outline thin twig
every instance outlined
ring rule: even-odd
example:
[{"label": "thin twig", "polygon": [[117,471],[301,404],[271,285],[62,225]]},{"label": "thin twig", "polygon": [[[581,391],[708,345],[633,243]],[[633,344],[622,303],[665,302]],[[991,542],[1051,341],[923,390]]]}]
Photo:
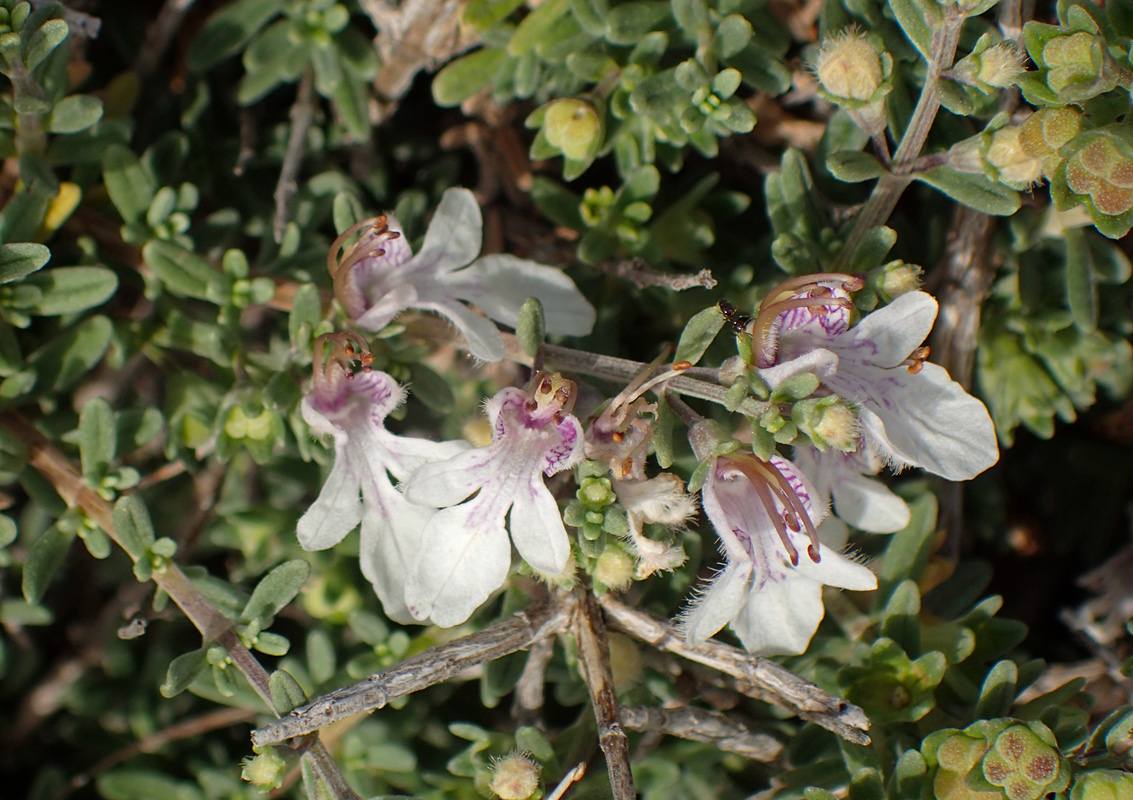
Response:
[{"label": "thin twig", "polygon": [[316,100],[312,67],[308,66],[299,82],[296,99],[290,110],[291,126],[286,150],[275,192],[275,211],[273,219],[273,232],[275,243],[281,243],[290,215],[292,202],[298,189],[298,175],[306,148],[307,137],[314,118]]},{"label": "thin twig", "polygon": [[[565,371],[589,375],[627,384],[637,378],[648,365],[641,362],[545,344],[540,350],[547,363]],[[726,406],[726,388],[706,380],[688,377],[683,374],[664,382],[665,387],[676,393],[705,400]],[[505,358],[530,366],[533,360],[524,352],[515,335],[507,332],[501,332],[505,347]],[[747,416],[759,417],[770,405],[747,396],[740,404],[737,410]],[[710,375],[720,376],[718,371],[708,371],[702,368],[696,373],[706,378]],[[655,375],[672,367],[659,366]]]},{"label": "thin twig", "polygon": [[[130,552],[119,537],[113,523],[113,510],[110,504],[86,485],[82,476],[72,462],[17,412],[8,412],[0,417],[0,427],[19,438],[26,447],[28,464],[50,482],[69,507],[79,508],[125,552]],[[163,589],[200,632],[205,643],[215,641],[225,647],[231,659],[244,675],[251,686],[273,712],[268,673],[243,644],[232,629],[232,622],[220,613],[189,579],[176,563],[168,563],[161,569],[153,571],[152,580]],[[304,755],[337,800],[359,800],[359,796],[346,784],[336,765],[319,741],[315,741]]]},{"label": "thin twig", "polygon": [[288,716],[252,733],[252,744],[259,747],[310,733],[354,714],[381,708],[394,699],[416,692],[447,680],[470,668],[528,647],[546,637],[565,630],[569,620],[569,605],[563,601],[553,600],[540,608],[520,612],[470,635],[439,645],[352,685],[327,694],[306,705],[296,709]]},{"label": "thin twig", "polygon": [[952,67],[958,45],[960,32],[966,18],[960,10],[952,5],[941,6],[943,20],[933,33],[932,51],[920,97],[904,134],[892,158],[891,171],[881,176],[857,218],[846,242],[835,261],[831,271],[845,271],[858,245],[869,230],[886,222],[895,208],[902,194],[911,181],[910,173],[926,141],[940,106],[937,88],[941,74]]},{"label": "thin twig", "polygon": [[626,728],[641,731],[657,731],[665,735],[712,744],[722,750],[735,753],[756,761],[769,762],[777,760],[782,754],[783,744],[771,736],[751,732],[745,725],[722,713],[691,707],[668,709],[649,707],[623,707],[621,711],[621,721]]},{"label": "thin twig", "polygon": [[694,647],[689,645],[665,620],[622,603],[608,593],[600,599],[602,607],[619,628],[631,635],[657,648],[710,667],[736,679],[738,691],[746,695],[780,706],[857,744],[869,744],[869,719],[859,707],[828,693],[771,661],[753,656],[739,649],[710,640]]},{"label": "thin twig", "polygon": [[513,714],[519,724],[530,725],[537,721],[544,704],[546,671],[554,652],[554,639],[549,637],[536,642],[531,646],[526,663],[516,686]]},{"label": "thin twig", "polygon": [[600,746],[606,759],[613,800],[637,800],[631,772],[628,739],[621,722],[610,663],[609,651],[605,624],[600,606],[590,587],[580,580],[574,593],[577,598],[576,612],[572,626],[577,641],[580,666],[589,691],[596,720]]},{"label": "thin twig", "polygon": [[717,284],[710,270],[703,269],[694,274],[679,273],[675,274],[659,272],[651,267],[643,259],[636,258],[619,262],[606,270],[615,276],[629,281],[639,288],[658,286],[674,291],[681,291],[692,288],[713,289]]}]

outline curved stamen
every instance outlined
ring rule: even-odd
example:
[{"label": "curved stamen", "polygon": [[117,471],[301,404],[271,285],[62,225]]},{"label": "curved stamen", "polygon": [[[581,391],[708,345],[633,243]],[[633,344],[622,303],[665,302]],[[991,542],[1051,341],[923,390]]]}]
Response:
[{"label": "curved stamen", "polygon": [[774,365],[774,355],[770,352],[774,346],[770,339],[773,323],[783,313],[798,308],[825,308],[829,310],[836,308],[852,308],[852,302],[847,298],[842,298],[831,295],[824,296],[795,297],[777,302],[761,310],[751,326],[753,341],[753,359],[757,367],[766,368]]},{"label": "curved stamen", "polygon": [[333,397],[343,391],[342,382],[352,380],[355,374],[354,367],[355,363],[361,362],[363,372],[371,372],[374,358],[364,339],[353,331],[324,333],[316,338],[313,350],[313,377],[316,394],[325,397]]},{"label": "curved stamen", "polygon": [[[865,286],[861,277],[838,273],[816,273],[789,279],[774,287],[761,301],[756,318],[747,326],[753,338],[753,363],[760,368],[766,368],[774,365],[774,344],[771,340],[771,332],[774,321],[783,313],[794,308],[807,307],[850,308],[853,304],[847,298],[834,296],[831,284],[847,293],[858,291]],[[737,319],[728,319],[735,326]],[[805,294],[811,295],[807,297],[799,297]]]},{"label": "curved stamen", "polygon": [[749,481],[765,508],[793,566],[799,566],[799,554],[788,532],[805,533],[810,542],[807,548],[808,557],[815,563],[819,563],[820,555],[817,532],[804,503],[788,480],[772,462],[762,460],[753,454],[730,457],[736,467]]},{"label": "curved stamen", "polygon": [[[386,252],[380,245],[384,242],[399,238],[400,232],[388,230],[388,219],[384,215],[358,222],[351,226],[334,240],[328,252],[327,267],[332,279],[335,295],[344,306],[349,307],[346,293],[350,290],[345,280],[353,267],[365,259],[381,257]],[[351,246],[345,246],[346,241],[361,230],[361,235]]]}]

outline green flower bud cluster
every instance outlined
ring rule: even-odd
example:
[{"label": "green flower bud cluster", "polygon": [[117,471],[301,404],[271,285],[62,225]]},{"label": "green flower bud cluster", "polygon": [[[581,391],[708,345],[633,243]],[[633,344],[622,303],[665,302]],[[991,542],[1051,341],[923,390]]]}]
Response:
[{"label": "green flower bud cluster", "polygon": [[1039,161],[1043,176],[1050,180],[1064,159],[1062,150],[1088,125],[1085,116],[1077,109],[1070,107],[1041,109],[1032,114],[1019,128],[1018,143],[1024,154]]},{"label": "green flower bud cluster", "polygon": [[933,786],[935,796],[943,800],[1032,800],[1065,790],[1070,782],[1070,765],[1059,751],[1057,741],[1049,728],[1039,722],[1022,723],[1011,719],[998,719],[977,722],[962,731],[955,729],[942,729],[928,736],[922,744],[922,752],[929,765],[936,767]]},{"label": "green flower bud cluster", "polygon": [[263,793],[280,787],[291,767],[285,758],[281,756],[275,747],[268,747],[253,757],[244,759],[242,766],[242,778],[253,785]]},{"label": "green flower bud cluster", "polygon": [[914,660],[909,657],[897,642],[888,638],[880,638],[872,644],[867,666],[847,667],[839,672],[838,681],[846,690],[846,698],[863,708],[872,720],[913,722],[927,715],[936,705],[934,691],[943,679],[947,664],[944,654],[938,651],[931,651]]},{"label": "green flower bud cluster", "polygon": [[[564,513],[564,523],[579,530],[577,538],[580,556],[585,558],[590,565],[588,571],[595,572],[602,558],[606,557],[605,568],[613,568],[617,555],[609,550],[614,546],[608,539],[623,536],[628,529],[628,522],[624,510],[613,506],[617,499],[605,464],[593,461],[585,461],[578,467],[578,480],[579,488],[576,493],[576,500],[568,505]],[[608,587],[614,584],[603,581]]]},{"label": "green flower bud cluster", "polygon": [[1056,106],[1082,102],[1114,89],[1121,81],[1123,72],[1115,56],[1095,20],[1080,6],[1075,6],[1064,25],[1051,25],[1031,21],[1024,26],[1024,40],[1028,54],[1038,69],[1019,77],[1018,83],[1028,101],[1035,105]]}]

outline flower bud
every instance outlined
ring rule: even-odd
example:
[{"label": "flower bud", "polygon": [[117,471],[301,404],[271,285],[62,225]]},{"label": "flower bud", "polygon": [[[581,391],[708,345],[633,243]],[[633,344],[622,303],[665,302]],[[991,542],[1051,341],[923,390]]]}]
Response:
[{"label": "flower bud", "polygon": [[595,582],[613,591],[622,591],[627,588],[632,581],[636,570],[634,558],[617,545],[608,545],[597,560],[593,575]]},{"label": "flower bud", "polygon": [[1020,142],[1021,126],[1008,126],[992,133],[984,155],[984,165],[990,176],[1016,190],[1024,190],[1041,181],[1043,176],[1042,162],[1037,158],[1027,153]]},{"label": "flower bud", "polygon": [[1018,77],[1025,71],[1023,56],[1013,42],[1005,41],[970,54],[958,62],[952,71],[952,77],[966,84],[983,88],[1006,88],[1013,85]]},{"label": "flower bud", "polygon": [[286,760],[278,754],[275,748],[271,747],[253,757],[243,759],[242,778],[252,784],[261,791],[266,792],[280,787],[288,771],[288,766]]},{"label": "flower bud", "polygon": [[856,448],[860,434],[860,426],[857,416],[841,397],[829,395],[821,398],[811,398],[797,402],[792,409],[791,416],[797,427],[809,436],[817,449],[824,452],[830,448],[843,452],[851,452]]},{"label": "flower bud", "polygon": [[1041,161],[1043,176],[1051,179],[1061,162],[1061,150],[1083,129],[1084,119],[1081,112],[1071,107],[1039,109],[1021,124],[1019,134],[1019,144],[1024,153]]},{"label": "flower bud", "polygon": [[538,788],[541,766],[532,759],[528,753],[516,750],[502,758],[494,759],[490,767],[492,778],[489,784],[489,789],[502,800],[526,800],[533,795]]},{"label": "flower bud", "polygon": [[876,282],[878,291],[886,301],[891,301],[897,297],[918,290],[922,283],[921,277],[922,273],[921,267],[899,260],[895,260],[881,267],[881,273]]},{"label": "flower bud", "polygon": [[554,146],[559,148],[567,159],[582,160],[587,159],[596,148],[601,135],[601,122],[595,109],[586,102],[576,99],[562,99],[554,101],[547,109],[543,121],[543,132],[548,142]]},{"label": "flower bud", "polygon": [[822,88],[830,100],[840,104],[847,101],[853,106],[873,101],[876,92],[882,87],[885,76],[881,57],[866,36],[854,30],[846,30],[824,42],[815,65],[815,72]]}]

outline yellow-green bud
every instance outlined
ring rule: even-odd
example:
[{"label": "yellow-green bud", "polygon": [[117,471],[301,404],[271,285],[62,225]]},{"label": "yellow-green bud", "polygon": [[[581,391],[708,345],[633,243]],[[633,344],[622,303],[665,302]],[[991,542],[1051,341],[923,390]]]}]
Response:
[{"label": "yellow-green bud", "polygon": [[601,124],[597,112],[586,102],[576,99],[561,99],[553,102],[547,109],[544,117],[543,126],[544,135],[549,143],[560,149],[566,158],[574,160],[583,160],[591,154],[601,134]]},{"label": "yellow-green bud", "polygon": [[851,452],[856,448],[860,434],[860,425],[856,414],[842,399],[834,395],[830,395],[820,398],[809,398],[795,403],[791,412],[791,418],[798,427],[810,437],[815,447],[822,451],[832,449],[844,452]]},{"label": "yellow-green bud", "polygon": [[253,757],[244,759],[242,767],[242,778],[263,791],[269,791],[280,787],[289,769],[286,760],[278,754],[275,748],[268,748],[265,752],[257,754]]},{"label": "yellow-green bud", "polygon": [[921,285],[922,270],[919,266],[896,260],[884,266],[877,284],[878,290],[886,300],[890,301],[900,296],[919,289]]},{"label": "yellow-green bud", "polygon": [[1013,42],[1001,42],[980,53],[979,68],[976,77],[979,81],[987,85],[998,88],[1006,88],[1013,85],[1018,77],[1025,71],[1023,55]]},{"label": "yellow-green bud", "polygon": [[884,80],[882,61],[878,53],[865,35],[853,30],[845,30],[824,43],[817,60],[815,70],[819,83],[833,101],[846,100],[864,102],[870,101]]},{"label": "yellow-green bud", "polygon": [[593,575],[595,580],[607,588],[614,591],[621,591],[628,587],[633,579],[636,569],[635,560],[619,546],[609,545],[602,553],[597,560]]},{"label": "yellow-green bud", "polygon": [[514,751],[503,758],[494,759],[490,767],[492,778],[489,784],[489,789],[502,800],[526,800],[538,790],[541,767],[526,752]]},{"label": "yellow-green bud", "polygon": [[1008,126],[993,133],[985,155],[987,163],[993,170],[997,179],[1014,189],[1023,190],[1041,181],[1043,174],[1043,168],[1041,160],[1027,153],[1020,142],[1021,126]]}]

